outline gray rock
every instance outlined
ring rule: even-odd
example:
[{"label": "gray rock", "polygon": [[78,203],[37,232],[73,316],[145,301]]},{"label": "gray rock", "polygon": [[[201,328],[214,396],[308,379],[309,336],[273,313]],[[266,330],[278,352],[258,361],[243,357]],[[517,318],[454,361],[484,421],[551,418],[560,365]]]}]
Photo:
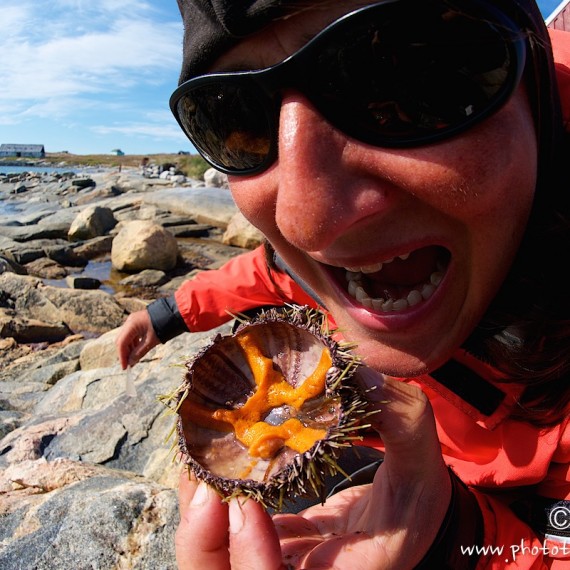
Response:
[{"label": "gray rock", "polygon": [[109,368],[116,366],[118,357],[115,344],[115,340],[119,329],[114,329],[94,339],[87,341],[81,350],[79,357],[79,363],[82,371],[100,368]]},{"label": "gray rock", "polygon": [[144,202],[148,204],[154,204],[178,214],[186,214],[199,223],[208,224],[225,229],[233,216],[238,211],[230,192],[226,190],[212,187],[206,188],[166,188],[159,191],[148,192],[144,196]]},{"label": "gray rock", "polygon": [[89,239],[107,234],[115,226],[117,222],[110,208],[101,206],[95,204],[84,209],[76,216],[71,225],[68,232],[68,239],[71,241],[79,241]]},{"label": "gray rock", "polygon": [[[58,568],[73,568],[77,570],[119,568],[136,568],[142,570],[176,570],[172,535],[179,518],[175,491],[131,475],[97,466],[79,466],[74,470],[72,462],[55,462],[45,464],[44,479],[38,465],[33,465],[37,474],[26,477],[26,471],[8,473],[18,489],[8,492],[0,529],[0,568],[50,570]],[[54,483],[54,471],[60,476]]]},{"label": "gray rock", "polygon": [[113,237],[114,236],[109,235],[105,236],[100,236],[87,240],[80,244],[74,247],[74,250],[78,256],[90,260],[111,252]]},{"label": "gray rock", "polygon": [[48,306],[53,306],[58,314],[74,333],[82,332],[87,333],[101,334],[119,326],[125,318],[125,312],[112,296],[103,291],[89,291],[65,289],[54,287],[45,287],[43,291],[46,302],[46,314],[53,313]]},{"label": "gray rock", "polygon": [[204,181],[206,186],[222,188],[228,188],[228,179],[227,175],[213,168],[209,168],[204,174]]},{"label": "gray rock", "polygon": [[56,261],[45,257],[41,257],[29,263],[27,263],[25,267],[29,275],[46,279],[63,279],[68,273],[67,269]]},{"label": "gray rock", "polygon": [[77,253],[78,252],[67,243],[58,242],[60,243],[51,243],[43,246],[43,251],[47,257],[56,261],[61,264],[74,267],[84,267],[87,263],[87,259]]},{"label": "gray rock", "polygon": [[265,236],[246,219],[240,211],[233,216],[224,233],[222,241],[226,244],[243,248],[252,249],[262,244],[265,240]]},{"label": "gray rock", "polygon": [[167,279],[165,272],[158,270],[150,269],[146,269],[137,274],[126,277],[120,281],[121,285],[139,288],[153,287],[157,287],[165,283]]},{"label": "gray rock", "polygon": [[[43,370],[62,363],[69,364],[70,373],[78,368],[77,364],[83,347],[86,342],[81,335],[67,337],[63,343],[55,343],[33,351],[27,347],[18,346],[14,339],[4,339],[10,346],[5,347],[13,354],[13,358],[2,366],[0,366],[0,381],[14,381],[25,378],[31,381],[36,381],[43,376]],[[17,354],[17,348],[21,348],[21,354]]]},{"label": "gray rock", "polygon": [[45,216],[38,220],[37,225],[41,227],[45,226],[49,227],[54,231],[59,232],[61,238],[67,236],[69,229],[78,212],[76,208],[61,208]]},{"label": "gray rock", "polygon": [[[176,569],[173,542],[178,516],[176,487],[181,466],[173,461],[171,434],[174,418],[157,396],[172,393],[182,380],[184,361],[196,354],[217,332],[228,332],[229,324],[207,333],[187,333],[153,349],[132,370],[120,370],[114,340],[127,313],[144,308],[150,300],[99,291],[86,291],[45,285],[40,278],[14,273],[15,262],[58,265],[70,273],[75,262],[109,255],[116,228],[103,237],[72,244],[65,237],[82,204],[95,204],[112,210],[114,218],[123,222],[145,219],[177,234],[178,264],[175,279],[160,286],[162,291],[190,277],[197,270],[215,268],[246,249],[222,243],[222,237],[237,210],[228,190],[201,187],[197,181],[147,178],[124,169],[121,174],[101,172],[89,176],[96,186],[73,187],[72,178],[22,177],[19,182],[27,188],[22,194],[9,194],[16,182],[0,182],[0,195],[11,201],[0,216],[0,253],[6,261],[0,275],[0,303],[10,325],[32,319],[54,326],[63,323],[70,329],[64,341],[23,343],[13,337],[0,338],[0,568],[23,569],[95,568]],[[3,233],[3,227],[18,228],[13,235],[32,237],[31,241],[20,242]],[[184,232],[201,227],[209,235],[182,239]],[[60,238],[38,239],[38,227],[47,228]],[[181,267],[189,267],[188,273],[179,276]]]},{"label": "gray rock", "polygon": [[12,410],[0,410],[0,441],[6,435],[18,427],[23,421],[25,415],[19,412]]},{"label": "gray rock", "polygon": [[62,340],[71,334],[71,330],[64,322],[44,322],[37,319],[24,317],[14,310],[4,308],[0,308],[0,337],[9,338],[14,338],[18,343],[57,342]]},{"label": "gray rock", "polygon": [[27,268],[9,259],[0,256],[0,273],[8,272],[8,271],[23,275],[28,273]]},{"label": "gray rock", "polygon": [[96,184],[94,180],[90,178],[78,178],[72,181],[72,185],[78,188],[88,188],[96,186]]},{"label": "gray rock", "polygon": [[144,220],[126,222],[113,241],[111,255],[113,267],[120,271],[132,272],[148,269],[156,269],[166,271],[173,269],[176,264],[178,253],[178,245],[176,240],[170,232],[158,224]]},{"label": "gray rock", "polygon": [[36,239],[22,243],[0,235],[0,255],[17,263],[23,265],[34,261],[43,257],[47,257],[66,265],[75,266],[82,266],[86,264],[86,260],[77,254],[66,240],[56,239]]},{"label": "gray rock", "polygon": [[193,224],[189,224],[168,226],[168,230],[177,238],[190,237],[207,237],[212,229],[212,225],[200,224],[195,223]]},{"label": "gray rock", "polygon": [[13,226],[4,226],[0,227],[0,234],[18,241],[29,241],[37,239],[53,239],[65,237],[60,228],[58,227],[42,226],[38,224],[33,225]]},{"label": "gray rock", "polygon": [[46,286],[37,278],[17,275],[10,273],[0,274],[0,291],[12,304],[14,309],[20,318],[28,318],[41,321],[48,324],[60,325],[64,323],[72,333],[85,332],[100,334],[117,327],[121,324],[125,316],[124,310],[109,294],[102,291],[85,291]]},{"label": "gray rock", "polygon": [[129,314],[136,311],[145,309],[151,301],[134,297],[128,296],[128,294],[124,292],[120,292],[113,295],[118,304]]}]

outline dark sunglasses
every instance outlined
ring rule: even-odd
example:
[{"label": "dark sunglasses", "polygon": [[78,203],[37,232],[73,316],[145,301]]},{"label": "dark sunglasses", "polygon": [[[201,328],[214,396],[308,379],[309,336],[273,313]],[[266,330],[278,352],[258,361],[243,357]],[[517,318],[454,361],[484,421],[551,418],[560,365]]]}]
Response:
[{"label": "dark sunglasses", "polygon": [[280,63],[263,70],[206,74],[189,80],[178,87],[170,99],[171,110],[187,136],[203,157],[218,170],[233,175],[253,175],[268,169],[277,159],[279,119],[282,91],[288,89],[302,92],[329,123],[353,139],[379,147],[413,147],[437,142],[462,132],[499,109],[507,100],[520,81],[525,61],[525,39],[519,27],[490,3],[482,0],[385,0],[345,15],[324,29],[300,50]]}]

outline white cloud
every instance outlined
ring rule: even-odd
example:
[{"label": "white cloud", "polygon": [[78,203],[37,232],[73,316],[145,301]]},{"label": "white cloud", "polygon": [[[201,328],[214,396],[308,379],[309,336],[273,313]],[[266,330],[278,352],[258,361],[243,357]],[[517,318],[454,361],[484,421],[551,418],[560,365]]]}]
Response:
[{"label": "white cloud", "polygon": [[105,135],[114,133],[118,133],[129,136],[141,136],[154,138],[171,139],[176,139],[187,143],[187,139],[182,132],[176,125],[164,123],[162,124],[138,123],[140,124],[126,124],[118,126],[101,125],[92,127],[91,130],[96,133]]},{"label": "white cloud", "polygon": [[[59,10],[47,12],[39,30],[41,13],[31,11],[28,6],[2,8],[2,28],[6,33],[0,33],[0,75],[3,85],[0,91],[0,100],[31,101],[54,97],[71,97],[86,93],[115,92],[143,83],[154,83],[163,81],[179,68],[181,57],[182,25],[177,22],[159,22],[151,18],[144,19],[134,7],[142,8],[142,12],[150,13],[147,4],[130,0],[86,3],[81,0],[63,0],[53,4],[74,9],[58,18]],[[97,6],[97,17],[92,17],[93,4]],[[95,20],[99,29],[92,28]],[[83,5],[91,7],[84,10]]]},{"label": "white cloud", "polygon": [[2,17],[0,20],[0,34],[1,42],[5,45],[12,41],[13,38],[18,37],[22,25],[26,20],[29,11],[24,6],[7,6],[2,8]]}]

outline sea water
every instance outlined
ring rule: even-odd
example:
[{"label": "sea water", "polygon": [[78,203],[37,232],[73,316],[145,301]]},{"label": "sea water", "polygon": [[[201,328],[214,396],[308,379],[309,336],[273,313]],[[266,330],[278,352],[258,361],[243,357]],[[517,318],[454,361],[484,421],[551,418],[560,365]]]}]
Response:
[{"label": "sea water", "polygon": [[75,167],[68,166],[66,167],[59,167],[37,166],[14,166],[4,165],[0,164],[0,174],[10,174],[28,172],[46,174],[51,174],[69,172],[76,172],[79,170]]}]

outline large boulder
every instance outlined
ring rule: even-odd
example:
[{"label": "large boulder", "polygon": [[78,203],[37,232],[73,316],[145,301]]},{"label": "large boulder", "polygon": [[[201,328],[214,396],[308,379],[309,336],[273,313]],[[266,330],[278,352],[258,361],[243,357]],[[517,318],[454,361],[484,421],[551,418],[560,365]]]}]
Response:
[{"label": "large boulder", "polygon": [[176,238],[167,230],[160,225],[148,220],[138,220],[125,223],[113,241],[111,252],[112,266],[119,271],[130,272],[141,271],[147,269],[156,269],[166,271],[172,270],[176,265],[178,254],[178,244]]},{"label": "large boulder", "polygon": [[74,219],[68,231],[68,238],[72,241],[80,241],[106,235],[110,230],[114,228],[117,222],[114,216],[113,212],[110,208],[97,205],[93,205],[85,208]]},{"label": "large boulder", "polygon": [[174,213],[183,214],[201,224],[209,224],[219,228],[225,229],[233,216],[238,210],[231,193],[226,189],[210,187],[206,188],[192,188],[178,187],[176,188],[165,188],[144,194],[144,202],[148,204],[155,204]]}]

